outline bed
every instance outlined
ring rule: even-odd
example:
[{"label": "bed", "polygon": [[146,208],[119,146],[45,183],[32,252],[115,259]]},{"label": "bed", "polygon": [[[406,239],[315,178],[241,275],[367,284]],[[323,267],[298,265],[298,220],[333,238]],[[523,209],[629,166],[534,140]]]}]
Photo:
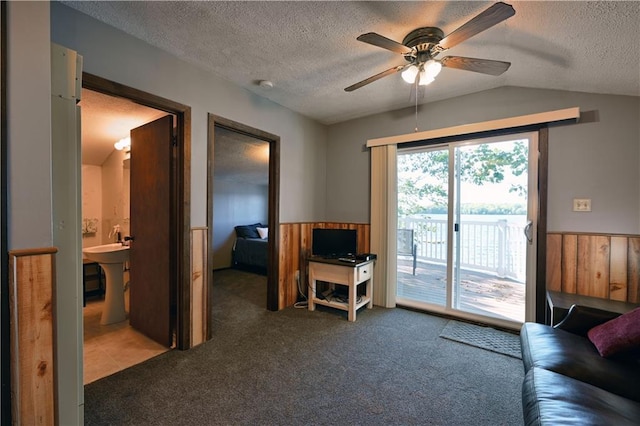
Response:
[{"label": "bed", "polygon": [[236,239],[233,246],[232,257],[233,267],[241,269],[249,270],[260,273],[266,273],[268,264],[268,230],[266,226],[263,227],[259,222],[258,224],[236,226]]}]

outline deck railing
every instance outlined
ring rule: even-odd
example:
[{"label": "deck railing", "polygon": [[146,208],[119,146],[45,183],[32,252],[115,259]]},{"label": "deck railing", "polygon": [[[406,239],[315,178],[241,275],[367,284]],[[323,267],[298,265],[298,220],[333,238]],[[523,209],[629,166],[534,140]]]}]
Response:
[{"label": "deck railing", "polygon": [[[463,220],[459,226],[460,238],[459,254],[462,268],[494,273],[500,277],[508,277],[521,281],[525,281],[526,271],[526,254],[527,244],[522,225],[510,222],[505,219],[493,221],[483,221]],[[414,229],[414,242],[417,246],[417,256],[418,260],[443,264],[447,262],[447,220],[412,218],[398,218],[398,229]]]}]

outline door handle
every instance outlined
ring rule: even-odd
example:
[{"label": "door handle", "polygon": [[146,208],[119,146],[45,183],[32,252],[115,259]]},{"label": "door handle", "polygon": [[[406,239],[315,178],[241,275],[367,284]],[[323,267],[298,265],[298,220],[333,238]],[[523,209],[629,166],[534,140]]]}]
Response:
[{"label": "door handle", "polygon": [[527,224],[524,228],[524,233],[529,243],[532,243],[533,242],[532,231],[533,223],[530,219]]}]

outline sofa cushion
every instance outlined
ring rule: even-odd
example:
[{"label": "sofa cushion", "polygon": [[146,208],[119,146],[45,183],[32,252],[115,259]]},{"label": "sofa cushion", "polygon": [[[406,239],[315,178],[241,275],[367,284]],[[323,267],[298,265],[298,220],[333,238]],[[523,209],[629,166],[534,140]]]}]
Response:
[{"label": "sofa cushion", "polygon": [[638,425],[640,418],[640,403],[627,399],[591,385],[551,371],[533,367],[527,373],[523,382],[522,393],[523,416],[525,425],[551,425],[555,426],[568,425]]},{"label": "sofa cushion", "polygon": [[635,359],[628,358],[620,359],[610,359],[601,357],[594,345],[587,338],[559,329],[536,323],[525,323],[521,330],[522,355],[525,371],[529,371],[533,366],[553,371],[593,385],[621,396],[640,402],[640,363]]},{"label": "sofa cushion", "polygon": [[632,311],[626,313],[616,318],[594,327],[588,331],[588,338],[595,346],[602,357],[610,357],[614,355],[637,349],[640,345],[640,308],[637,308]]}]

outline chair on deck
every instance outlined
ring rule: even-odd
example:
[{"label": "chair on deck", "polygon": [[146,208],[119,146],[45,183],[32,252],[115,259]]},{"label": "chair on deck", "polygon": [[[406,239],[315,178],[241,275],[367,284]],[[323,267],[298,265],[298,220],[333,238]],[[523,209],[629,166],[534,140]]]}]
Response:
[{"label": "chair on deck", "polygon": [[414,229],[397,229],[397,256],[411,256],[413,259],[413,275],[416,275],[417,250],[417,246],[414,242]]}]

